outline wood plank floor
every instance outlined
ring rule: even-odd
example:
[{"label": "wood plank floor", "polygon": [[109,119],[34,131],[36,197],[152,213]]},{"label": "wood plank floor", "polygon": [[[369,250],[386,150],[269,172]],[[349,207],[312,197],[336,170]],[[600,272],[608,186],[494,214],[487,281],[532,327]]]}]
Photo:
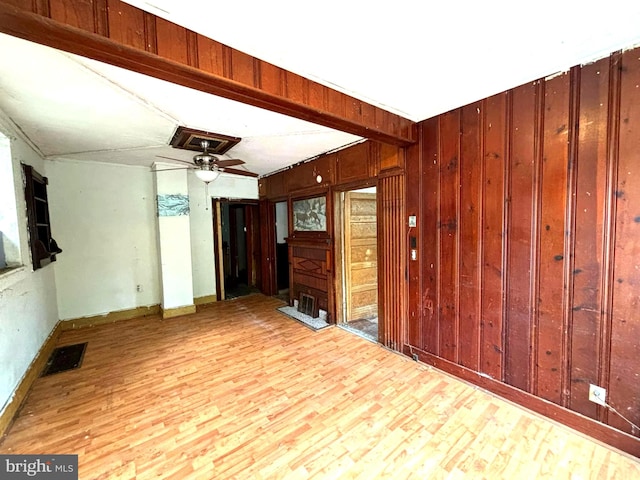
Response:
[{"label": "wood plank floor", "polygon": [[315,332],[274,310],[283,303],[258,294],[202,308],[197,314],[163,321],[152,317],[62,333],[59,345],[88,341],[82,368],[38,379],[16,420],[0,447],[0,453],[78,453],[80,479],[340,478],[484,478],[491,479],[572,478],[623,479],[640,478],[639,460],[619,453],[444,374],[392,352],[336,327]]}]

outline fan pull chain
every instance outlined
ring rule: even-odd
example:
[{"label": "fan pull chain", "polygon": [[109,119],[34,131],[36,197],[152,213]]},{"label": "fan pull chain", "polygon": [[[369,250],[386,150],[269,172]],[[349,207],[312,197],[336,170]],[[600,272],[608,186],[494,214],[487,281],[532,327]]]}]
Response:
[{"label": "fan pull chain", "polygon": [[205,190],[205,208],[208,212],[209,198],[209,183],[211,182],[205,182],[206,185]]}]

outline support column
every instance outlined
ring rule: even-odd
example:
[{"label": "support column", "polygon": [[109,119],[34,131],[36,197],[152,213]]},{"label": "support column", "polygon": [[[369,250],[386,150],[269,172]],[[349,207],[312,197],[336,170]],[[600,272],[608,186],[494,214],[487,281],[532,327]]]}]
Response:
[{"label": "support column", "polygon": [[[160,260],[162,299],[162,318],[169,318],[196,312],[193,300],[193,291],[190,226],[187,170],[174,170],[155,173],[156,187],[156,198],[158,209],[158,240]],[[155,164],[154,169],[168,168],[170,166]]]}]

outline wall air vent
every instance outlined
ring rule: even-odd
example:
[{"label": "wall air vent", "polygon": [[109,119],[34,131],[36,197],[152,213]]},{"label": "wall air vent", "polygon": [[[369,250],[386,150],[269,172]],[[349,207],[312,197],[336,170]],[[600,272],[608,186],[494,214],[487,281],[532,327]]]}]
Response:
[{"label": "wall air vent", "polygon": [[201,152],[202,150],[202,141],[205,140],[209,142],[209,153],[214,154],[224,154],[231,148],[240,142],[241,138],[228,136],[220,134],[202,131],[181,126],[179,126],[170,142],[171,147]]}]

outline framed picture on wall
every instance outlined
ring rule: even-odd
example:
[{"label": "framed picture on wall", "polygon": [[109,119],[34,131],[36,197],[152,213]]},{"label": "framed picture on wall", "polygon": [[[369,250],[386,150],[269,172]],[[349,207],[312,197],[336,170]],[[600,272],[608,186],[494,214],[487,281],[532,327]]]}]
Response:
[{"label": "framed picture on wall", "polygon": [[292,201],[293,227],[293,231],[325,232],[327,228],[326,209],[326,196],[319,196],[310,198]]}]

